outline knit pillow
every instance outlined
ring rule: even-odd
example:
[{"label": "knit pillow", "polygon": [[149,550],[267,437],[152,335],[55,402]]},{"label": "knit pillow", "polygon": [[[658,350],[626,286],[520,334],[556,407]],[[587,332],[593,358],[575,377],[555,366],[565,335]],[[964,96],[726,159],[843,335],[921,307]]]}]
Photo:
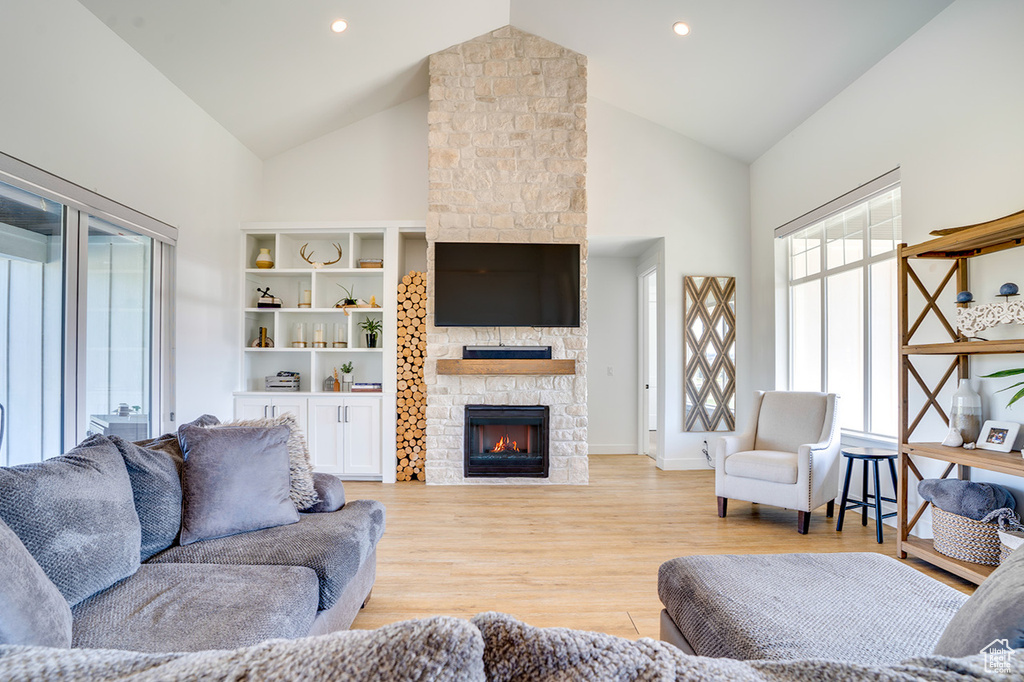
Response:
[{"label": "knit pillow", "polygon": [[172,456],[164,451],[144,448],[116,436],[109,437],[123,457],[131,482],[135,507],[141,524],[142,537],[140,553],[140,561],[145,561],[157,553],[173,545],[180,531],[182,510],[182,490],[178,468]]},{"label": "knit pillow", "polygon": [[67,603],[54,584],[50,581],[15,533],[0,520],[0,564],[3,568],[3,578],[0,582],[0,644],[34,645],[65,648],[70,647],[72,640],[72,613]]},{"label": "knit pillow", "polygon": [[263,427],[286,426],[290,432],[287,445],[289,463],[290,497],[297,510],[303,511],[321,501],[315,489],[313,478],[313,469],[305,437],[294,415],[287,413],[277,417],[260,419],[238,420],[208,427],[215,428],[235,426]]}]

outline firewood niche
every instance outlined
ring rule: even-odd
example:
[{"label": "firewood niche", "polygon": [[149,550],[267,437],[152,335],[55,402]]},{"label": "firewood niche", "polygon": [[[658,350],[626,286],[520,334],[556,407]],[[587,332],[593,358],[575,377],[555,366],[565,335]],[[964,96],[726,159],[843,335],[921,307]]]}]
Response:
[{"label": "firewood niche", "polygon": [[425,480],[424,460],[425,456],[426,402],[426,393],[423,375],[423,364],[426,351],[426,273],[411,270],[398,285],[397,302],[397,354],[396,437],[397,481]]}]

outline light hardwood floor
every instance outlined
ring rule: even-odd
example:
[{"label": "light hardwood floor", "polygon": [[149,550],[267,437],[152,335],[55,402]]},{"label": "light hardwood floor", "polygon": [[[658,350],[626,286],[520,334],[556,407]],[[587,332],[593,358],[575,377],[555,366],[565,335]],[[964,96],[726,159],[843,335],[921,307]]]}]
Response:
[{"label": "light hardwood floor", "polygon": [[[859,514],[849,513],[842,533],[835,532],[835,518],[826,520],[824,507],[812,515],[810,534],[803,536],[796,533],[796,512],[733,500],[726,519],[717,518],[713,471],[659,471],[647,456],[591,456],[589,486],[427,486],[422,483],[384,484],[346,481],[346,497],[378,499],[387,506],[387,530],[378,547],[378,574],[371,601],[355,620],[353,628],[371,628],[406,619],[438,615],[465,617],[492,610],[509,613],[533,625],[581,628],[631,638],[658,637],[657,569],[663,561],[682,555],[735,553],[742,554],[869,551],[894,555],[894,529],[885,527],[885,545],[875,543],[873,519],[862,528]],[[912,558],[906,563],[969,594],[975,586]]]}]

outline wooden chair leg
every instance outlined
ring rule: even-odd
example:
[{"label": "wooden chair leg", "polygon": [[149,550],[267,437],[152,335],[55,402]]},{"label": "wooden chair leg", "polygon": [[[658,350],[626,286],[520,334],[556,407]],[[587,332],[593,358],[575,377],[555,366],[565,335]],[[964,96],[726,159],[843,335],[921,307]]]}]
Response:
[{"label": "wooden chair leg", "polygon": [[372,587],[371,589],[366,596],[360,608],[362,609],[366,607],[366,606],[369,602],[372,595]]},{"label": "wooden chair leg", "polygon": [[728,499],[724,497],[718,496],[717,499],[718,516],[722,518],[726,517]]},{"label": "wooden chair leg", "polygon": [[810,516],[810,511],[798,511],[798,525],[797,529],[799,534],[807,534],[809,530]]},{"label": "wooden chair leg", "polygon": [[834,516],[835,504],[834,498],[827,503],[826,514],[828,518],[832,518]]}]

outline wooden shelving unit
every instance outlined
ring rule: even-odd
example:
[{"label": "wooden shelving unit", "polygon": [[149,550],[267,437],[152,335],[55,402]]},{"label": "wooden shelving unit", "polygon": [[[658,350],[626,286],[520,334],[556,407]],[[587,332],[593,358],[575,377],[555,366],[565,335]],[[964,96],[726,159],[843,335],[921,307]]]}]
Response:
[{"label": "wooden shelving unit", "polygon": [[[901,245],[898,251],[899,318],[901,367],[899,384],[900,402],[900,440],[897,554],[901,559],[913,555],[973,582],[980,583],[993,571],[992,567],[957,560],[935,551],[932,540],[909,536],[912,530],[930,504],[926,502],[910,516],[908,506],[909,475],[913,473],[919,481],[923,477],[911,457],[923,457],[948,463],[942,478],[948,476],[956,467],[959,478],[969,479],[971,467],[1024,477],[1024,459],[1017,453],[998,453],[984,450],[947,447],[937,443],[909,441],[928,410],[935,410],[948,424],[948,417],[937,399],[938,394],[954,374],[960,379],[969,378],[971,355],[1024,353],[1024,339],[984,341],[970,341],[961,336],[935,303],[955,275],[957,291],[969,290],[968,266],[971,258],[1024,245],[1024,211],[996,220],[946,231],[942,236],[913,246]],[[952,265],[935,290],[930,292],[912,268],[912,259],[951,259]],[[914,365],[914,356],[951,356],[950,365],[936,384],[930,387]],[[930,313],[934,314],[951,339],[934,343],[913,343],[913,336]],[[908,294],[912,283],[924,295],[925,305],[911,324],[909,317]],[[925,393],[924,403],[912,419],[908,396],[911,381],[916,382]]]},{"label": "wooden shelving unit", "polygon": [[575,375],[575,360],[570,359],[440,359],[437,362],[437,373],[449,375]]}]

